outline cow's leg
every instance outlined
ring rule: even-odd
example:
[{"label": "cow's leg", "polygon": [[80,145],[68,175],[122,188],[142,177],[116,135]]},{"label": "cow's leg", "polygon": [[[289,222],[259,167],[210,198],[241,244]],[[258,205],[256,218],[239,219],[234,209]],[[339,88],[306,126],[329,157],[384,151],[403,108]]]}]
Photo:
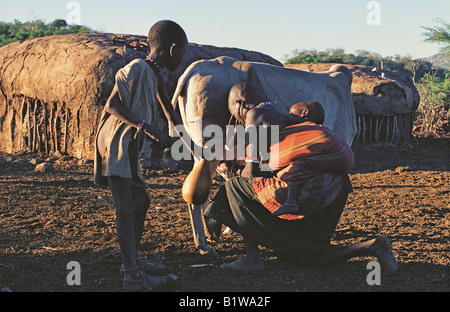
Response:
[{"label": "cow's leg", "polygon": [[191,204],[188,204],[189,214],[190,214],[191,224],[193,232],[194,242],[197,248],[199,248],[202,253],[208,253],[212,252],[212,249],[206,241],[206,237],[204,228],[202,212],[202,206],[195,205]]},{"label": "cow's leg", "polygon": [[[197,248],[199,248],[201,253],[209,255],[218,256],[217,252],[209,245],[206,239],[205,226],[204,224],[203,211],[206,207],[209,201],[202,205],[198,205],[188,204],[188,207],[191,221],[192,231],[193,229],[194,242]],[[209,163],[211,176],[211,180],[216,171],[217,166],[219,161],[210,161]]]}]

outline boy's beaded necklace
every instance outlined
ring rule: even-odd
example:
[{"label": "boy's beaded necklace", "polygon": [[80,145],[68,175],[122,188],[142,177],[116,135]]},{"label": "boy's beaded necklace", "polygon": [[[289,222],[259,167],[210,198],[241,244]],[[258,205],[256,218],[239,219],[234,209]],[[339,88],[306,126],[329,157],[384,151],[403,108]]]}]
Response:
[{"label": "boy's beaded necklace", "polygon": [[149,56],[147,56],[146,60],[147,60],[153,64],[157,69],[160,73],[162,70],[162,69],[154,59]]}]

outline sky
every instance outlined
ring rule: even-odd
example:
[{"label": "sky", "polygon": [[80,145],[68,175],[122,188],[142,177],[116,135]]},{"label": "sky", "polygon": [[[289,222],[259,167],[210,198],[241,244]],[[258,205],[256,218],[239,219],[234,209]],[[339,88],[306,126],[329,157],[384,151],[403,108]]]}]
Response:
[{"label": "sky", "polygon": [[311,50],[324,51],[328,49],[344,49],[346,53],[355,53],[360,49],[380,54],[384,57],[398,55],[419,58],[432,56],[438,52],[439,45],[424,41],[424,26],[442,26],[438,18],[450,23],[450,0],[381,0],[377,1],[361,0],[230,0],[223,1],[209,0],[111,0],[107,1],[85,0],[72,1],[68,0],[0,0],[0,21],[12,22],[16,19],[22,22],[37,20],[51,22],[56,19],[64,19],[69,22],[85,25],[99,32],[141,35],[147,35],[149,28],[156,22],[163,19],[173,20],[184,28],[190,42],[225,47],[233,47],[265,53],[283,62],[287,56],[291,57],[294,50]]}]

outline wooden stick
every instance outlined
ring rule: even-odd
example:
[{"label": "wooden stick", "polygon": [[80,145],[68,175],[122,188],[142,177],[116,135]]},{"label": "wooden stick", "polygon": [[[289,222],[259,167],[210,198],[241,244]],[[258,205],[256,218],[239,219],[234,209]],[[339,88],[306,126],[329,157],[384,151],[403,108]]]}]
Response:
[{"label": "wooden stick", "polygon": [[389,121],[390,117],[389,116],[385,117],[387,118],[386,135],[386,143],[389,139],[389,126],[390,128]]},{"label": "wooden stick", "polygon": [[393,120],[393,135],[391,143],[395,144],[396,140],[397,140],[398,132],[397,119],[397,115],[394,115]]},{"label": "wooden stick", "polygon": [[26,103],[25,98],[25,96],[23,96],[21,108],[21,123],[20,132],[21,130],[20,137],[20,141],[19,145],[21,150],[22,150],[25,148],[24,143],[24,138],[23,125],[25,118],[25,116],[24,107]]},{"label": "wooden stick", "polygon": [[64,136],[64,152],[67,153],[67,135],[68,119],[68,109],[66,104],[65,119]]},{"label": "wooden stick", "polygon": [[54,140],[55,148],[54,153],[59,152],[59,147],[58,130],[58,123],[59,117],[58,115],[59,111],[57,111],[55,115],[54,122],[54,130],[53,128],[54,136]]},{"label": "wooden stick", "polygon": [[28,133],[28,149],[31,150],[31,135],[32,137],[31,128],[31,112],[30,103],[31,102],[27,101],[27,115]]},{"label": "wooden stick", "polygon": [[378,142],[378,128],[379,120],[377,119],[379,119],[376,115],[375,120],[375,132],[374,134],[375,142],[379,143]]},{"label": "wooden stick", "polygon": [[362,116],[363,126],[362,141],[363,145],[365,142],[365,133],[366,129],[365,122],[365,117],[364,115]]},{"label": "wooden stick", "polygon": [[54,110],[53,103],[51,106],[49,120],[49,128],[50,140],[52,147],[51,145],[51,150],[54,151],[54,141],[53,124],[53,120]]},{"label": "wooden stick", "polygon": [[381,132],[383,127],[382,126],[384,122],[385,117],[384,115],[381,119],[379,131],[379,135],[381,136]]},{"label": "wooden stick", "polygon": [[[42,129],[43,119],[41,118],[39,122],[38,121],[36,126],[37,144],[37,150],[38,152],[42,152],[42,138],[40,129]],[[36,108],[38,102],[41,103],[40,101],[36,101]]]},{"label": "wooden stick", "polygon": [[32,152],[34,152],[36,151],[37,137],[37,119],[36,115],[37,111],[37,99],[34,100],[33,117],[33,139]]},{"label": "wooden stick", "polygon": [[48,147],[48,143],[47,126],[47,109],[45,103],[43,104],[44,120],[44,135],[45,153],[48,154],[49,152]]},{"label": "wooden stick", "polygon": [[361,136],[361,115],[358,115],[358,119],[357,130],[358,128],[357,137],[357,141],[359,141]]}]

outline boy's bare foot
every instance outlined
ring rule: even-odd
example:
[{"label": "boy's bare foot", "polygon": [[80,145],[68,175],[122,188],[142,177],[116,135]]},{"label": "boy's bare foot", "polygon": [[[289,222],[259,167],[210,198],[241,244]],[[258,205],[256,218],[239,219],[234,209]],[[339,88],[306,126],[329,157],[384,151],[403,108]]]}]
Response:
[{"label": "boy's bare foot", "polygon": [[153,290],[158,287],[166,285],[168,282],[168,276],[154,276],[148,275],[143,272],[139,270],[135,270],[131,272],[124,272],[123,289],[124,291],[133,292],[149,291]]},{"label": "boy's bare foot", "polygon": [[141,268],[141,270],[148,274],[164,271],[166,267],[162,261],[161,256],[160,256],[156,254],[152,255],[147,258],[141,259],[139,264]]},{"label": "boy's bare foot", "polygon": [[260,271],[264,269],[264,263],[261,258],[257,257],[253,257],[245,256],[233,262],[229,263],[225,263],[220,266],[220,268],[227,269],[229,269],[237,271]]},{"label": "boy's bare foot", "polygon": [[[159,273],[165,270],[167,268],[166,267],[163,263],[161,257],[158,255],[153,255],[147,258],[140,258],[136,261],[138,266],[138,269],[142,271],[147,274],[152,274]],[[120,272],[123,276],[124,272],[124,266],[122,265],[120,269]]]},{"label": "boy's bare foot", "polygon": [[156,276],[146,275],[146,279],[151,288],[154,289],[167,284],[168,282],[168,277],[166,276]]},{"label": "boy's bare foot", "polygon": [[375,252],[385,275],[390,275],[396,272],[398,268],[398,264],[394,255],[388,238],[384,236],[378,236],[375,240],[371,247]]}]

